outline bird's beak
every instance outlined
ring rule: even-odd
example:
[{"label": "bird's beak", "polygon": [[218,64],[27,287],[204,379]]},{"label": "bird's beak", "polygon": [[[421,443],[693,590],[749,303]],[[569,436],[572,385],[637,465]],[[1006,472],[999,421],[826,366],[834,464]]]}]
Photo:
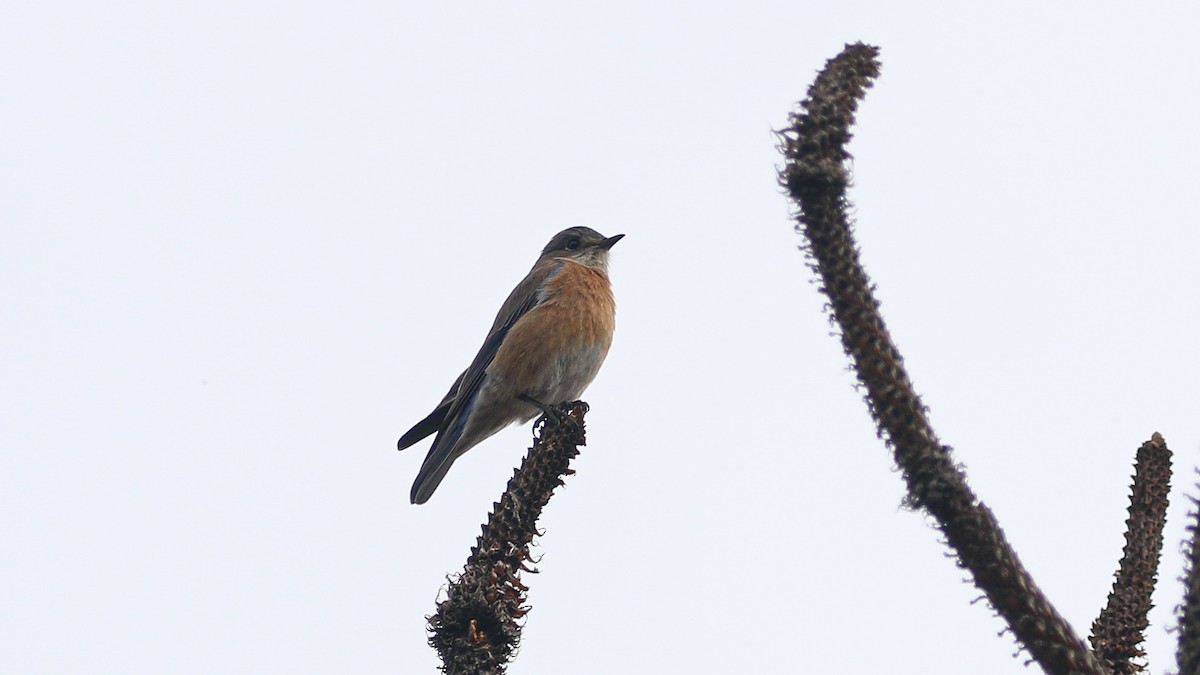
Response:
[{"label": "bird's beak", "polygon": [[598,248],[606,250],[610,249],[614,245],[626,235],[622,234],[619,234],[605,239],[599,243]]}]

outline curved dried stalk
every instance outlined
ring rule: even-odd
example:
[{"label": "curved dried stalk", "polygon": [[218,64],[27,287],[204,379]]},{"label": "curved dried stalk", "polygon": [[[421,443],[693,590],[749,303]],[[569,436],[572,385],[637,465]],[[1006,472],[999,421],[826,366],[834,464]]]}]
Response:
[{"label": "curved dried stalk", "polygon": [[847,214],[848,202],[845,191],[850,182],[846,148],[858,103],[879,72],[878,48],[859,43],[847,46],[842,53],[827,63],[801,104],[802,112],[791,114],[789,127],[780,133],[786,163],[779,176],[799,210],[797,231],[804,235],[809,263],[820,279],[845,350],[866,393],[866,403],[882,437],[893,452],[907,484],[909,502],[933,515],[962,566],[971,572],[975,582],[1036,661],[1049,673],[1105,673],[1104,667],[1042,593],[1018,559],[990,510],[978,500],[946,447],[934,433],[879,311],[870,280],[861,265]]}]

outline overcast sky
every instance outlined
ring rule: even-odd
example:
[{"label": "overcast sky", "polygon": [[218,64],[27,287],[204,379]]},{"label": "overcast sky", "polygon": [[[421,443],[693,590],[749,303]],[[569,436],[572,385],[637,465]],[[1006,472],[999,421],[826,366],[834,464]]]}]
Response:
[{"label": "overcast sky", "polygon": [[1121,552],[1132,455],[1157,430],[1175,452],[1177,472],[1148,646],[1154,673],[1172,669],[1187,486],[1200,459],[1197,179],[1200,175],[1197,3],[740,3],[737,10],[682,3],[107,3],[6,2],[0,22],[0,170],[0,672],[11,673],[431,673],[438,663],[423,629],[447,574],[460,570],[487,512],[529,443],[529,427],[507,429],[461,459],[426,506],[407,503],[427,443],[397,454],[395,439],[431,409],[476,351],[498,307],[553,233],[576,223],[626,237],[613,251],[619,329],[606,365],[589,392],[588,445],[545,514],[522,649],[510,673],[1031,672],[922,515],[901,509],[902,481],[872,426],[805,264],[774,174],[780,161],[773,136],[826,59],[858,39],[882,47],[883,75],[863,104],[853,142],[857,235],[891,329],[936,427],[1044,590],[1083,636],[1105,600]]}]

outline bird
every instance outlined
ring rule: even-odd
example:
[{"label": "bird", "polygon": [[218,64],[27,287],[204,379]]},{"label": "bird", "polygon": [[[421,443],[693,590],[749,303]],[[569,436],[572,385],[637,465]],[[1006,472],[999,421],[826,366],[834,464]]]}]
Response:
[{"label": "bird", "polygon": [[518,283],[502,305],[478,353],[433,411],[402,435],[396,446],[401,451],[437,432],[413,484],[409,498],[413,504],[423,504],[428,500],[458,457],[512,423],[523,424],[560,403],[578,399],[597,374],[610,349],[615,325],[615,302],[608,275],[609,251],[625,234],[606,237],[590,227],[575,226],[554,234],[525,278]]}]

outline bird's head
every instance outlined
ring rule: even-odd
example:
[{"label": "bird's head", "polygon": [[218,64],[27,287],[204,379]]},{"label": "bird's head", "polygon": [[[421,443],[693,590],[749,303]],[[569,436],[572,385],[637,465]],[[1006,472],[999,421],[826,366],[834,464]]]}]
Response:
[{"label": "bird's head", "polygon": [[559,258],[571,260],[600,271],[607,271],[609,251],[613,245],[623,238],[625,234],[620,234],[607,238],[589,227],[578,226],[563,230],[553,237],[543,250],[539,262]]}]

